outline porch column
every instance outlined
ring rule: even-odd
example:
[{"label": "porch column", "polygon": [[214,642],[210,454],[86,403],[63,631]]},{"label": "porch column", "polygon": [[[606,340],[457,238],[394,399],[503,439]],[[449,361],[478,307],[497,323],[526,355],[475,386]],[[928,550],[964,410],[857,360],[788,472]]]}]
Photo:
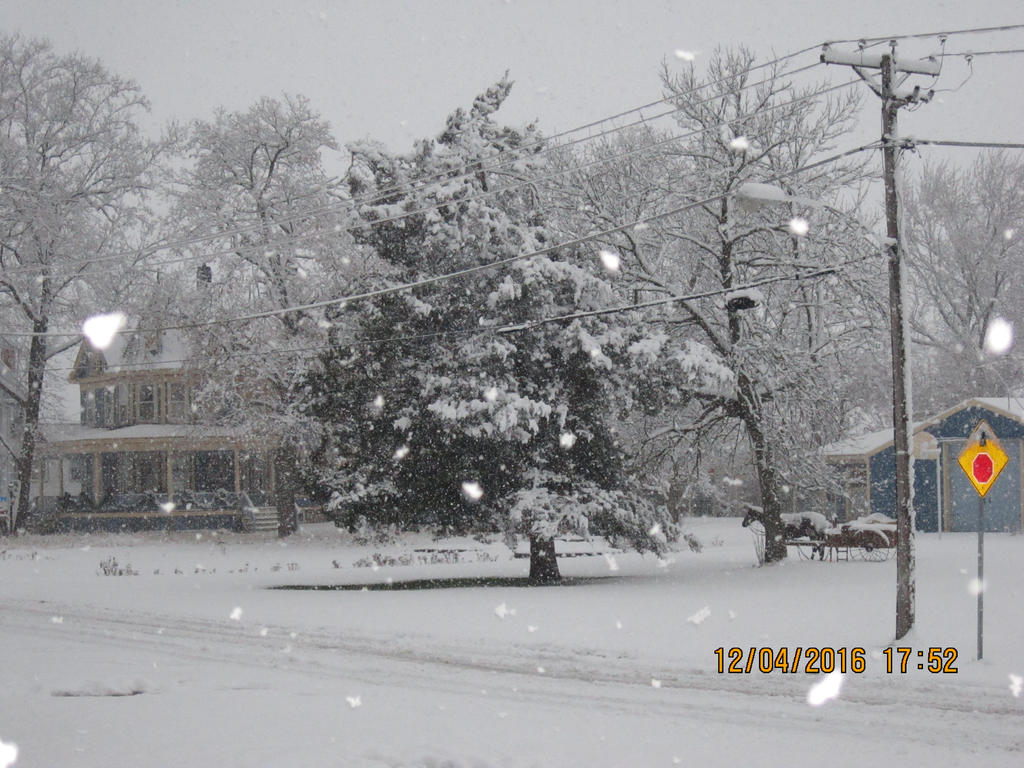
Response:
[{"label": "porch column", "polygon": [[93,468],[93,504],[97,504],[101,501],[102,487],[102,452],[97,451],[92,454],[93,460],[92,464]]},{"label": "porch column", "polygon": [[233,450],[234,468],[234,489],[235,493],[241,493],[241,471],[238,448]]}]

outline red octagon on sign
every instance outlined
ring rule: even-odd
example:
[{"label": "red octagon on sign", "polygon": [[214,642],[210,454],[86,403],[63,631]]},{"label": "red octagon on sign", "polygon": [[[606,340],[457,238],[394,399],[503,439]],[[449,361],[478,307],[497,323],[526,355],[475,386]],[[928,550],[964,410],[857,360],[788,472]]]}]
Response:
[{"label": "red octagon on sign", "polygon": [[976,455],[972,464],[972,473],[976,482],[983,485],[989,482],[992,477],[994,470],[994,465],[991,456],[987,453],[982,452]]}]

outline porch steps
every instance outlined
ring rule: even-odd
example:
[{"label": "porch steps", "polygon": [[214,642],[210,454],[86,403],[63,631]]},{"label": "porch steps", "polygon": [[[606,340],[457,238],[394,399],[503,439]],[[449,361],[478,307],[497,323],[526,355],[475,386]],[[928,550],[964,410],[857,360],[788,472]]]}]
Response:
[{"label": "porch steps", "polygon": [[277,511],[275,507],[256,507],[253,513],[253,532],[276,532],[278,528]]}]

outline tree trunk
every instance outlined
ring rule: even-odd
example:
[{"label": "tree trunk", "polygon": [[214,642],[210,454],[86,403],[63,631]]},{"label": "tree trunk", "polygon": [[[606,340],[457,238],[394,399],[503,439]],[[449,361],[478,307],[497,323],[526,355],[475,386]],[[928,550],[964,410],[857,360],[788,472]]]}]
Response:
[{"label": "tree trunk", "polygon": [[[9,531],[14,532],[19,526],[23,527],[28,518],[31,495],[32,466],[35,458],[35,449],[42,395],[42,390],[46,358],[46,340],[47,322],[37,320],[33,325],[34,335],[30,344],[28,360],[28,389],[23,411],[24,421],[20,451],[16,462],[17,480],[17,498]],[[44,478],[41,472],[40,484]]]},{"label": "tree trunk", "polygon": [[560,582],[560,575],[556,558],[554,539],[543,539],[533,536],[529,538],[530,544],[530,564],[529,581],[534,584],[550,584]]},{"label": "tree trunk", "polygon": [[294,447],[286,443],[277,450],[274,455],[274,466],[275,476],[274,497],[277,513],[279,537],[284,538],[296,532],[298,525],[295,499],[296,495],[298,466]]},{"label": "tree trunk", "polygon": [[755,395],[753,386],[746,374],[740,373],[737,378],[738,401],[742,410],[742,419],[751,442],[754,455],[755,467],[760,487],[763,512],[763,523],[765,530],[765,564],[784,560],[787,556],[787,548],[783,538],[783,526],[780,515],[781,509],[778,494],[778,479],[772,447],[765,433],[762,422],[759,402]]}]

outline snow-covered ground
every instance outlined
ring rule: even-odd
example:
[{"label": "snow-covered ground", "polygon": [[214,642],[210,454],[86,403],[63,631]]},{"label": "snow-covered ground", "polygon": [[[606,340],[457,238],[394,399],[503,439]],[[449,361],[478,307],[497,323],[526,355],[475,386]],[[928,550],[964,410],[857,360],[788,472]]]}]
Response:
[{"label": "snow-covered ground", "polygon": [[[396,590],[273,590],[268,587],[523,575],[528,561],[514,558],[503,544],[409,538],[394,545],[358,547],[330,526],[309,526],[291,541],[227,534],[157,536],[21,537],[0,542],[0,765],[16,743],[18,768],[65,766],[347,766],[429,768],[718,765],[781,766],[1018,766],[1024,764],[1024,610],[1024,536],[990,535],[986,538],[985,659],[975,661],[975,536],[967,534],[919,535],[917,627],[904,644],[914,649],[907,674],[887,673],[879,650],[891,642],[894,626],[895,562],[824,562],[793,559],[779,567],[757,568],[750,533],[735,519],[696,519],[685,526],[705,544],[702,552],[679,551],[666,561],[622,553],[561,559],[566,586],[538,588],[507,586]],[[718,674],[716,647],[866,648],[866,672],[844,676],[838,697],[815,708],[806,698],[821,676],[803,673]],[[917,672],[916,650],[957,648],[956,674]],[[457,563],[430,563],[452,554],[416,552],[416,548],[463,549]]]}]

